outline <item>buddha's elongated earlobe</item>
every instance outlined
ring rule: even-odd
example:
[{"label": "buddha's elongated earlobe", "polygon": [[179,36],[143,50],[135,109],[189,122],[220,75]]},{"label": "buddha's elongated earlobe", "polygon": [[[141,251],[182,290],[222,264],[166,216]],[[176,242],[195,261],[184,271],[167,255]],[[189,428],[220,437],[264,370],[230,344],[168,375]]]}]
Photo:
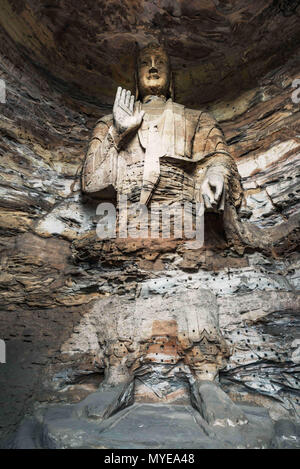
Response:
[{"label": "buddha's elongated earlobe", "polygon": [[175,98],[174,85],[174,81],[173,74],[171,71],[170,77],[169,92],[169,96],[173,101]]},{"label": "buddha's elongated earlobe", "polygon": [[137,69],[136,71],[135,69],[135,100],[137,101],[139,97],[138,79]]}]

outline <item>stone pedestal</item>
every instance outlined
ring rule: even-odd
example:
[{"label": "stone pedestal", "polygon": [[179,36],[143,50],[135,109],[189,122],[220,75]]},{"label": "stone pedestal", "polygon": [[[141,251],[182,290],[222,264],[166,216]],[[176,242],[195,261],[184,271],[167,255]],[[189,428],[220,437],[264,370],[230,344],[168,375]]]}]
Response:
[{"label": "stone pedestal", "polygon": [[[25,419],[10,445],[17,448],[208,448],[259,448],[282,447],[282,442],[290,441],[292,448],[295,442],[286,439],[281,430],[282,425],[274,425],[267,409],[253,404],[236,402],[223,390],[219,380],[219,373],[227,366],[233,351],[229,340],[225,340],[221,332],[219,322],[220,304],[215,288],[200,288],[196,277],[164,275],[142,283],[135,298],[129,295],[106,297],[95,302],[92,309],[62,348],[62,353],[68,355],[89,350],[94,353],[98,366],[104,370],[104,380],[97,389],[75,405],[37,405],[33,416]],[[299,427],[292,429],[297,434]]]}]

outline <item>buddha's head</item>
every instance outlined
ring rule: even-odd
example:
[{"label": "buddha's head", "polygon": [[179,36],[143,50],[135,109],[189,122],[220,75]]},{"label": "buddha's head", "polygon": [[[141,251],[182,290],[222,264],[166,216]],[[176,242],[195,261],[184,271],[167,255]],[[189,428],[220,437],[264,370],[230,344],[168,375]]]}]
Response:
[{"label": "buddha's head", "polygon": [[161,44],[151,43],[139,51],[137,62],[137,67],[136,82],[138,91],[137,96],[142,99],[147,96],[151,95],[155,95],[159,96],[162,95],[166,97],[172,96],[172,84],[170,63],[169,58],[165,49]]}]

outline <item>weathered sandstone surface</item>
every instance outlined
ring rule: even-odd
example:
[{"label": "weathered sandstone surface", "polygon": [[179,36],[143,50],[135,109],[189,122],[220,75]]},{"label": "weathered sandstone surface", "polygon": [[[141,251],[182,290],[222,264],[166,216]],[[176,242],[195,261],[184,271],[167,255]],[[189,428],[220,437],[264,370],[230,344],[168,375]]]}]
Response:
[{"label": "weathered sandstone surface", "polygon": [[[103,378],[106,356],[120,358],[120,348],[125,347],[133,362],[140,358],[130,347],[133,334],[115,325],[127,314],[134,314],[142,321],[147,333],[147,320],[158,311],[157,303],[164,301],[171,321],[172,299],[179,290],[185,295],[208,290],[219,311],[219,322],[231,354],[220,375],[222,388],[240,405],[264,406],[276,426],[273,434],[267,416],[259,416],[266,426],[268,438],[262,445],[299,445],[300,387],[299,270],[300,164],[300,136],[299,103],[292,101],[293,80],[300,77],[299,21],[300,2],[277,0],[243,1],[136,1],[82,2],[63,0],[36,3],[30,0],[3,0],[0,24],[0,78],[6,82],[6,103],[0,105],[0,336],[7,344],[7,364],[0,364],[0,437],[5,439],[14,432],[25,415],[44,411],[50,404],[79,403],[97,389]],[[175,73],[176,101],[191,107],[210,110],[222,127],[242,178],[245,199],[242,211],[243,220],[261,229],[269,242],[267,250],[257,238],[256,247],[237,253],[219,238],[207,240],[206,249],[192,250],[172,241],[124,240],[100,241],[96,235],[96,203],[81,194],[80,177],[88,140],[97,118],[110,112],[117,85],[134,90],[133,55],[136,41],[143,45],[160,34],[165,38]],[[168,389],[159,377],[155,381],[141,376],[135,393],[153,403],[158,395],[167,403],[170,395],[187,396],[179,381],[170,378]],[[113,328],[118,347],[110,352],[103,350],[102,341],[105,327]],[[134,426],[150,413],[147,406],[132,416]],[[181,304],[182,316],[188,317],[188,305]],[[116,435],[108,435],[105,444],[111,445]]]}]

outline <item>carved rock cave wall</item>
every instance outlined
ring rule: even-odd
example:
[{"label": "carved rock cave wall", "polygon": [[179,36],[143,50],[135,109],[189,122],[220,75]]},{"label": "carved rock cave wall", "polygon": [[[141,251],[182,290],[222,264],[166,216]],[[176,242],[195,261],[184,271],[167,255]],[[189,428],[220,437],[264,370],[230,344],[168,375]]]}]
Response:
[{"label": "carved rock cave wall", "polygon": [[[291,100],[293,79],[300,77],[299,22],[300,2],[282,0],[247,2],[243,0],[221,1],[136,1],[82,2],[62,0],[43,2],[3,0],[0,24],[0,78],[5,80],[7,100],[0,107],[0,254],[0,337],[7,343],[7,364],[0,364],[0,436],[8,436],[36,401],[77,401],[96,388],[103,378],[103,362],[99,352],[98,331],[93,311],[101,309],[110,296],[116,304],[115,311],[136,299],[143,311],[143,301],[171,292],[183,283],[190,289],[208,288],[215,294],[220,310],[220,323],[233,354],[221,375],[223,386],[235,398],[263,404],[270,409],[273,417],[299,419],[300,404],[299,387],[300,340],[299,323],[299,215],[300,211],[299,172],[300,133],[299,105]],[[193,107],[209,109],[221,124],[241,175],[246,197],[245,219],[271,233],[275,252],[215,252],[212,248],[203,253],[188,253],[168,242],[149,248],[148,242],[103,245],[95,236],[95,204],[85,199],[80,191],[80,174],[88,139],[98,117],[110,112],[117,84],[133,89],[133,52],[135,41],[145,43],[159,35],[165,36],[174,68],[177,101]]]}]

